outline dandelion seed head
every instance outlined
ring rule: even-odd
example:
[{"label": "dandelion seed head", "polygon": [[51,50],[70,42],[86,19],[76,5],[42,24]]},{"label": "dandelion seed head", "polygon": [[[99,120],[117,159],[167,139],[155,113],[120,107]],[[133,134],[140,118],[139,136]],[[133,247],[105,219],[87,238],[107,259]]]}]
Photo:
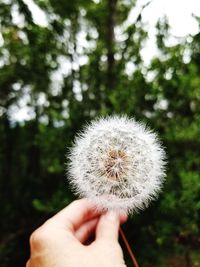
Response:
[{"label": "dandelion seed head", "polygon": [[86,197],[94,201],[98,209],[105,209],[124,210],[128,212],[136,211],[147,207],[150,201],[156,198],[162,186],[165,175],[165,153],[155,133],[149,129],[143,124],[136,122],[135,119],[124,116],[104,117],[92,122],[84,128],[83,132],[78,135],[72,148],[69,157],[70,161],[68,173],[70,183],[77,194],[82,197]]}]

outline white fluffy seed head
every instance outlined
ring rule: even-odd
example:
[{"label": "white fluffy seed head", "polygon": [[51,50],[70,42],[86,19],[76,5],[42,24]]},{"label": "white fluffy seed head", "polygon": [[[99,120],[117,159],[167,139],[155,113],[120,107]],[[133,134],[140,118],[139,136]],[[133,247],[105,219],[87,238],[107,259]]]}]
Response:
[{"label": "white fluffy seed head", "polygon": [[70,152],[69,159],[68,177],[71,184],[76,193],[80,196],[90,198],[96,205],[97,209],[106,209],[123,210],[127,212],[136,211],[147,207],[150,201],[156,197],[161,188],[165,175],[165,153],[158,140],[157,135],[150,130],[144,125],[135,121],[133,118],[129,118],[125,116],[115,116],[98,119],[86,126],[82,133],[78,135]]}]

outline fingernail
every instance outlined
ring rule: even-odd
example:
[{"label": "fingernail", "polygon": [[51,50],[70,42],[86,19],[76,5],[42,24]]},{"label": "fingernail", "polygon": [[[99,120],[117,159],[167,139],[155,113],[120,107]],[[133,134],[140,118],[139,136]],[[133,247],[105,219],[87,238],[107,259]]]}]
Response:
[{"label": "fingernail", "polygon": [[113,222],[117,221],[119,217],[116,212],[112,211],[108,211],[105,215],[106,219]]},{"label": "fingernail", "polygon": [[119,215],[120,216],[120,220],[125,221],[128,219],[128,216],[126,212],[122,211],[121,211]]}]

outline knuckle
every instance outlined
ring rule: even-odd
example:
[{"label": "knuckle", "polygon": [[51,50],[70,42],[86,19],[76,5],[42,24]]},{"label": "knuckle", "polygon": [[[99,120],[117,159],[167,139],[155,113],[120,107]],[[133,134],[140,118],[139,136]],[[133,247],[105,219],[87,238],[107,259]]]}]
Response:
[{"label": "knuckle", "polygon": [[71,204],[72,205],[75,207],[78,207],[80,204],[81,200],[77,199],[78,200],[74,200]]},{"label": "knuckle", "polygon": [[84,205],[87,204],[88,202],[88,200],[84,198],[82,199],[77,199],[73,201],[70,205],[74,207],[86,206]]},{"label": "knuckle", "polygon": [[30,260],[28,260],[26,264],[26,267],[29,267],[30,265]]},{"label": "knuckle", "polygon": [[118,242],[116,241],[114,241],[108,238],[103,238],[105,239],[100,239],[99,238],[98,243],[107,248],[114,250],[120,250],[121,248]]},{"label": "knuckle", "polygon": [[40,228],[36,230],[31,234],[30,239],[30,246],[35,249],[41,249],[46,242],[47,244],[48,238],[48,236],[46,232],[41,228]]},{"label": "knuckle", "polygon": [[109,241],[107,244],[109,248],[112,248],[112,251],[117,255],[122,255],[122,250],[119,244],[120,243],[114,242],[112,244],[110,243],[109,245]]}]

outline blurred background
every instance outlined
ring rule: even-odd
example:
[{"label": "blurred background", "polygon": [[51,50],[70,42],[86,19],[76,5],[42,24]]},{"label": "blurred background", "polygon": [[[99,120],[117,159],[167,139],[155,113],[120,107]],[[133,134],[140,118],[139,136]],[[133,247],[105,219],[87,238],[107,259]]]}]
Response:
[{"label": "blurred background", "polygon": [[[124,226],[124,230],[140,265],[144,267],[200,267],[200,236],[199,232],[200,216],[200,115],[200,0],[185,1],[175,0],[171,1],[157,0],[152,1],[130,0],[0,0],[0,218],[0,267],[24,266],[29,256],[29,247],[28,240],[30,233],[54,213],[72,201],[74,197],[68,186],[65,174],[65,168],[67,147],[71,146],[75,133],[81,129],[84,124],[100,115],[115,114],[126,114],[146,123],[157,131],[166,149],[168,156],[167,178],[158,201],[154,201],[149,208],[139,214],[134,214]],[[127,265],[132,266],[128,256],[125,251]]]}]

